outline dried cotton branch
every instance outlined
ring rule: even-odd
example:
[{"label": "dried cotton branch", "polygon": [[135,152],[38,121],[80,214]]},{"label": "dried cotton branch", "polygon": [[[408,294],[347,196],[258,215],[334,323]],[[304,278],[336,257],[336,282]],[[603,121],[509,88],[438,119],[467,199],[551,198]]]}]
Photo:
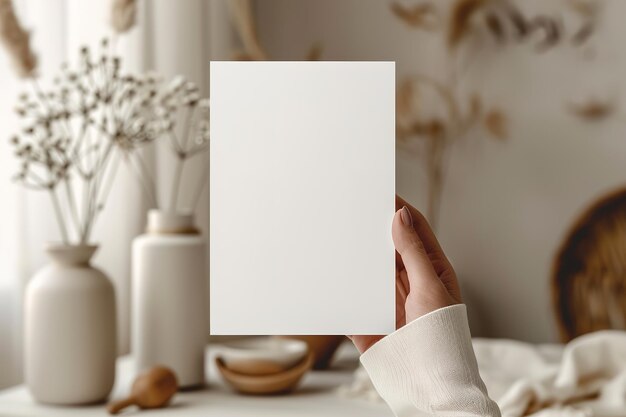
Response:
[{"label": "dried cotton branch", "polygon": [[183,183],[188,183],[184,170],[188,161],[198,155],[204,154],[208,150],[209,140],[209,100],[201,98],[198,86],[181,76],[177,76],[167,84],[153,76],[144,77],[143,85],[150,86],[148,95],[142,100],[147,102],[149,111],[140,112],[143,116],[134,123],[141,123],[120,136],[126,140],[117,142],[119,148],[123,150],[125,160],[140,182],[146,194],[155,208],[160,208],[160,200],[156,189],[155,173],[150,171],[145,160],[145,153],[139,152],[140,148],[153,144],[158,138],[166,140],[175,159],[175,165],[167,209],[173,213],[181,209],[195,209],[200,193],[209,175],[198,176],[195,188],[199,191],[194,196],[190,206],[181,207],[180,189]]},{"label": "dried cotton branch", "polygon": [[[176,158],[175,173],[172,183],[172,188],[168,210],[173,211],[179,210],[179,194],[183,178],[183,173],[187,160],[205,152],[208,148],[210,136],[209,109],[209,99],[201,99],[198,86],[180,76],[174,79],[164,90],[159,100],[158,115],[168,121],[168,128],[166,134],[170,140],[171,148]],[[190,208],[195,209],[195,201]],[[177,125],[180,120],[184,122]]]},{"label": "dried cotton branch", "polygon": [[11,0],[0,0],[0,41],[8,52],[12,60],[17,73],[20,77],[24,78],[33,77],[37,64],[37,58],[30,47],[30,35],[26,30],[22,28],[16,16],[14,8]]},{"label": "dried cotton branch", "polygon": [[[22,94],[15,108],[22,121],[22,131],[11,139],[16,155],[21,161],[21,167],[15,179],[27,188],[46,190],[50,192],[64,242],[68,244],[74,235],[81,244],[88,243],[95,222],[107,199],[117,164],[116,152],[128,153],[154,140],[163,129],[163,121],[154,114],[156,95],[156,80],[150,76],[122,75],[120,58],[108,54],[108,41],[104,40],[99,54],[93,54],[88,47],[81,48],[78,65],[71,69],[64,66],[52,85],[44,90],[33,80],[34,92]],[[70,210],[60,211],[59,196],[65,199],[64,204]],[[81,183],[80,194],[73,192],[77,182]],[[60,193],[62,186],[66,193]]]}]

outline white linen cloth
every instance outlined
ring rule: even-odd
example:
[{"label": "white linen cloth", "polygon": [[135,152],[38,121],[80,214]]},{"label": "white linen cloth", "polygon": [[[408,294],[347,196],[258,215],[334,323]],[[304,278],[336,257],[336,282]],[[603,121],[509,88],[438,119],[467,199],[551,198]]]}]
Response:
[{"label": "white linen cloth", "polygon": [[[361,360],[372,380],[372,385],[365,370],[358,371],[352,384],[341,389],[341,395],[373,399],[379,399],[374,386],[398,416],[440,415],[493,416],[500,415],[490,404],[486,393],[496,401],[504,417],[518,417],[526,415],[540,417],[626,416],[626,331],[602,331],[580,337],[566,345],[536,345],[508,340],[475,339],[470,343],[465,306],[459,305],[438,310],[411,323],[383,339],[362,355]],[[472,364],[472,354],[475,353],[480,377]],[[483,391],[482,380],[488,389]]]}]

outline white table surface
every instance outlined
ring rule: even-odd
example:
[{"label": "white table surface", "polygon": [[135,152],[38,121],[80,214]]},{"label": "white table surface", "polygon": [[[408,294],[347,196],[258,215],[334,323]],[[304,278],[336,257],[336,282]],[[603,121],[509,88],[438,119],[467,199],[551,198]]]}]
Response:
[{"label": "white table surface", "polygon": [[[335,416],[384,417],[394,415],[384,403],[375,403],[365,400],[340,397],[337,393],[337,387],[351,381],[353,372],[358,363],[358,354],[351,343],[345,343],[341,347],[330,370],[309,372],[303,379],[297,389],[290,394],[278,396],[244,396],[236,393],[223,382],[214,364],[213,358],[219,347],[207,349],[207,373],[208,385],[206,389],[196,391],[177,393],[169,407],[165,409],[137,411],[136,407],[129,408],[120,415],[156,415],[178,417],[189,416],[218,417],[258,417],[271,416],[308,417]],[[63,407],[42,405],[35,402],[25,386],[21,385],[0,391],[0,416],[76,416],[87,417],[108,415],[103,404],[90,406]],[[118,399],[128,393],[134,374],[132,360],[129,356],[118,359],[116,381],[111,398]]]}]

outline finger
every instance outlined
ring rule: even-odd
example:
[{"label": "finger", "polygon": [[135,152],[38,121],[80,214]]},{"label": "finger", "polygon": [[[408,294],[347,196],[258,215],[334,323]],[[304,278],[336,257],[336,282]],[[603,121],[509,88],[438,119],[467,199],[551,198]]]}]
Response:
[{"label": "finger", "polygon": [[395,311],[396,315],[396,328],[400,328],[406,324],[406,314],[405,307],[407,296],[407,291],[399,281],[400,280],[396,280],[396,307]]},{"label": "finger", "polygon": [[396,269],[397,271],[401,271],[404,269],[404,265],[402,261],[402,259],[399,253],[396,250],[395,254],[396,262]]},{"label": "finger", "polygon": [[461,300],[460,288],[452,267],[441,247],[435,235],[425,217],[416,209],[408,204],[400,197],[396,195],[396,207],[400,204],[406,204],[401,207],[406,207],[411,215],[413,228],[417,233],[423,244],[433,267],[436,273],[439,277],[446,288],[457,300]]},{"label": "finger", "polygon": [[412,225],[412,219],[408,208],[404,207],[397,211],[394,217],[392,227],[392,235],[396,251],[400,254],[407,273],[411,291],[416,287],[422,287],[426,282],[434,280],[440,281],[432,265],[421,240]]},{"label": "finger", "polygon": [[418,210],[413,207],[400,197],[396,195],[396,209],[398,210],[406,206],[411,215],[414,229],[420,238],[425,248],[427,254],[431,257],[431,261],[433,261],[435,269],[438,274],[449,268],[452,269],[450,264],[427,220]]},{"label": "finger", "polygon": [[351,335],[353,336],[348,336],[360,353],[363,353],[369,349],[373,345],[384,337],[383,335]]},{"label": "finger", "polygon": [[402,274],[398,273],[396,277],[396,297],[397,305],[399,300],[405,300],[409,292],[410,287],[408,281],[406,274]]}]

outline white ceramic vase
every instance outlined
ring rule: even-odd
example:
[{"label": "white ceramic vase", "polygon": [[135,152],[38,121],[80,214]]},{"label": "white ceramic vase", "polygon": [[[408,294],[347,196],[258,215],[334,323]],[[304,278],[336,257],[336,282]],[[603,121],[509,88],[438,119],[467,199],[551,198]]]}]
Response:
[{"label": "white ceramic vase", "polygon": [[208,306],[207,247],[205,239],[195,228],[193,216],[189,215],[151,210],[148,215],[147,233],[136,238],[133,243],[132,262],[132,349],[137,372],[158,364],[170,367],[176,373],[180,388],[192,388],[204,385],[204,354],[208,333]]},{"label": "white ceramic vase", "polygon": [[29,283],[26,292],[24,316],[25,324],[25,344],[24,361],[25,381],[34,398],[39,402],[62,405],[71,405],[104,402],[112,388],[115,376],[116,345],[116,319],[115,298],[113,285],[104,273],[90,265],[90,261],[98,246],[51,245],[47,250],[52,261],[35,275]]}]

